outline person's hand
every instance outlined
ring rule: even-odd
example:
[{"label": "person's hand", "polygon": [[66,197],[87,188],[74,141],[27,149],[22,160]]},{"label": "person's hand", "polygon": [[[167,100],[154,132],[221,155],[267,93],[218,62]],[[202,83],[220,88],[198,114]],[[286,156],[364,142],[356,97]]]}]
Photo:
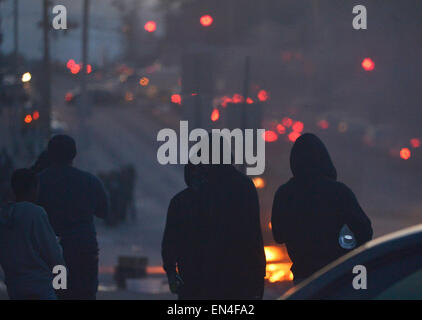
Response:
[{"label": "person's hand", "polygon": [[171,293],[176,294],[177,294],[184,283],[182,279],[179,275],[178,273],[171,273],[173,274],[168,274],[168,278],[169,286]]}]

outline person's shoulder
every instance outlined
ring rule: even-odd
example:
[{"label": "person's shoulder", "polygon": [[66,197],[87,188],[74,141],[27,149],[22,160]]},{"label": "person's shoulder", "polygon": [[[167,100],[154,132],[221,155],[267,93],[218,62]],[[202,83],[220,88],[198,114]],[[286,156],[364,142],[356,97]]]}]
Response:
[{"label": "person's shoulder", "polygon": [[333,184],[338,190],[342,191],[346,191],[348,192],[352,190],[344,183],[340,181],[334,181]]},{"label": "person's shoulder", "polygon": [[275,194],[276,198],[277,196],[281,196],[286,193],[290,192],[294,189],[295,185],[295,180],[294,178],[290,178],[286,183],[280,185],[277,189]]},{"label": "person's shoulder", "polygon": [[193,195],[193,191],[188,188],[185,188],[185,189],[179,192],[171,198],[168,208],[168,214],[173,214],[180,215],[180,212],[181,213],[179,208],[184,207],[189,207],[191,206],[194,199]]},{"label": "person's shoulder", "polygon": [[235,177],[235,181],[236,181],[241,184],[250,188],[253,188],[255,191],[255,186],[253,182],[251,177],[233,167],[230,169],[231,174]]},{"label": "person's shoulder", "polygon": [[94,174],[90,172],[74,167],[71,167],[72,173],[82,179],[90,181],[93,183],[99,184],[102,183],[100,179]]},{"label": "person's shoulder", "polygon": [[15,204],[15,210],[25,215],[29,218],[35,219],[45,217],[47,217],[47,214],[43,207],[42,207],[31,202],[30,202],[22,201],[24,202],[19,202]]},{"label": "person's shoulder", "polygon": [[355,197],[354,193],[353,192],[350,187],[348,187],[345,183],[338,181],[336,181],[335,184],[335,192],[341,197]]},{"label": "person's shoulder", "polygon": [[177,203],[185,201],[192,198],[192,191],[190,188],[186,188],[174,195],[170,201],[170,203],[176,204]]},{"label": "person's shoulder", "polygon": [[93,177],[94,175],[87,171],[76,167],[71,166],[70,168],[69,166],[69,169],[73,174],[82,176],[87,177]]}]

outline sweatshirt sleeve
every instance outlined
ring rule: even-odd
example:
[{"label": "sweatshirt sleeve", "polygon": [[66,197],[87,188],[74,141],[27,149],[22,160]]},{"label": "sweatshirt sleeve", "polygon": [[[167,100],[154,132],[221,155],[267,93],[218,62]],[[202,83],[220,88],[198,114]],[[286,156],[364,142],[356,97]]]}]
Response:
[{"label": "sweatshirt sleeve", "polygon": [[43,209],[40,209],[40,213],[36,215],[33,224],[33,237],[40,251],[40,255],[47,264],[51,271],[55,265],[65,265],[64,258],[63,260],[62,250],[56,238],[56,236],[48,220],[47,215]]},{"label": "sweatshirt sleeve", "polygon": [[163,267],[165,271],[169,274],[176,273],[177,269],[178,256],[179,246],[181,225],[177,215],[177,209],[176,202],[172,199],[168,208],[166,224],[162,242],[162,251]]},{"label": "sweatshirt sleeve", "polygon": [[282,186],[277,191],[274,197],[272,210],[271,223],[271,227],[274,240],[278,243],[281,244],[285,243],[285,236],[283,232],[283,227],[287,219],[283,215],[284,215],[282,193],[283,195]]},{"label": "sweatshirt sleeve", "polygon": [[249,237],[252,242],[251,252],[250,253],[254,258],[257,261],[258,271],[263,278],[266,274],[266,261],[262,234],[260,216],[260,210],[258,194],[256,188],[250,180],[248,191],[247,198],[247,208],[245,209],[249,211],[248,217],[249,215],[251,218],[251,228]]},{"label": "sweatshirt sleeve", "polygon": [[341,183],[341,192],[340,199],[341,203],[342,211],[344,215],[344,220],[356,237],[359,246],[372,239],[373,233],[371,222],[359,204],[357,199],[353,192],[345,185]]}]

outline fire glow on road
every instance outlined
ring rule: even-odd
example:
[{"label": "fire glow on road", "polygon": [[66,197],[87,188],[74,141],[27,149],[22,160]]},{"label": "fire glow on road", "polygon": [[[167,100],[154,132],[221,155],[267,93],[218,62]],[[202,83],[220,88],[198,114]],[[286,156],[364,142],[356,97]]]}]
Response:
[{"label": "fire glow on road", "polygon": [[287,251],[285,247],[273,246],[265,246],[264,248],[267,262],[266,269],[266,275],[265,279],[272,283],[276,282],[289,281],[293,281],[293,275],[290,270],[292,263],[288,256]]}]

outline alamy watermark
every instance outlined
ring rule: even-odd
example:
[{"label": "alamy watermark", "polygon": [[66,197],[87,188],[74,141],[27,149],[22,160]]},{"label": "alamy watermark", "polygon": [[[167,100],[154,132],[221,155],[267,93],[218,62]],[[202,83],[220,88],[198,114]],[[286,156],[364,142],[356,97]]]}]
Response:
[{"label": "alamy watermark", "polygon": [[63,5],[55,5],[52,9],[52,13],[56,15],[53,19],[52,24],[53,28],[56,30],[66,30],[67,28],[67,8]]},{"label": "alamy watermark", "polygon": [[367,10],[365,6],[363,5],[356,5],[355,7],[354,5],[352,12],[357,15],[353,18],[352,25],[355,30],[359,30],[361,29],[366,30],[367,28]]},{"label": "alamy watermark", "polygon": [[52,285],[55,290],[66,290],[67,288],[67,270],[65,266],[61,265],[55,265],[51,273],[56,274],[53,279]]},{"label": "alamy watermark", "polygon": [[357,274],[357,275],[353,277],[352,285],[355,290],[366,290],[367,288],[367,270],[365,266],[363,265],[355,265],[352,271],[353,274]]},{"label": "alamy watermark", "polygon": [[[190,162],[195,165],[198,164],[209,164],[211,151],[211,159],[212,164],[232,164],[232,154],[234,154],[234,164],[246,164],[246,175],[261,175],[265,170],[265,142],[263,138],[265,134],[265,129],[256,129],[256,134],[254,129],[235,129],[231,130],[227,129],[211,129],[212,141],[211,150],[210,149],[209,133],[204,129],[198,128],[189,132],[188,121],[180,121],[180,135],[179,139],[175,130],[168,128],[164,128],[157,133],[157,142],[165,142],[158,148],[157,155],[157,159],[159,163],[163,165],[172,164],[186,164]],[[195,142],[195,144],[189,149],[189,142]],[[234,139],[234,152],[232,152],[232,142]],[[221,149],[223,149],[223,153],[221,156]],[[256,148],[256,154],[253,153]]]}]

